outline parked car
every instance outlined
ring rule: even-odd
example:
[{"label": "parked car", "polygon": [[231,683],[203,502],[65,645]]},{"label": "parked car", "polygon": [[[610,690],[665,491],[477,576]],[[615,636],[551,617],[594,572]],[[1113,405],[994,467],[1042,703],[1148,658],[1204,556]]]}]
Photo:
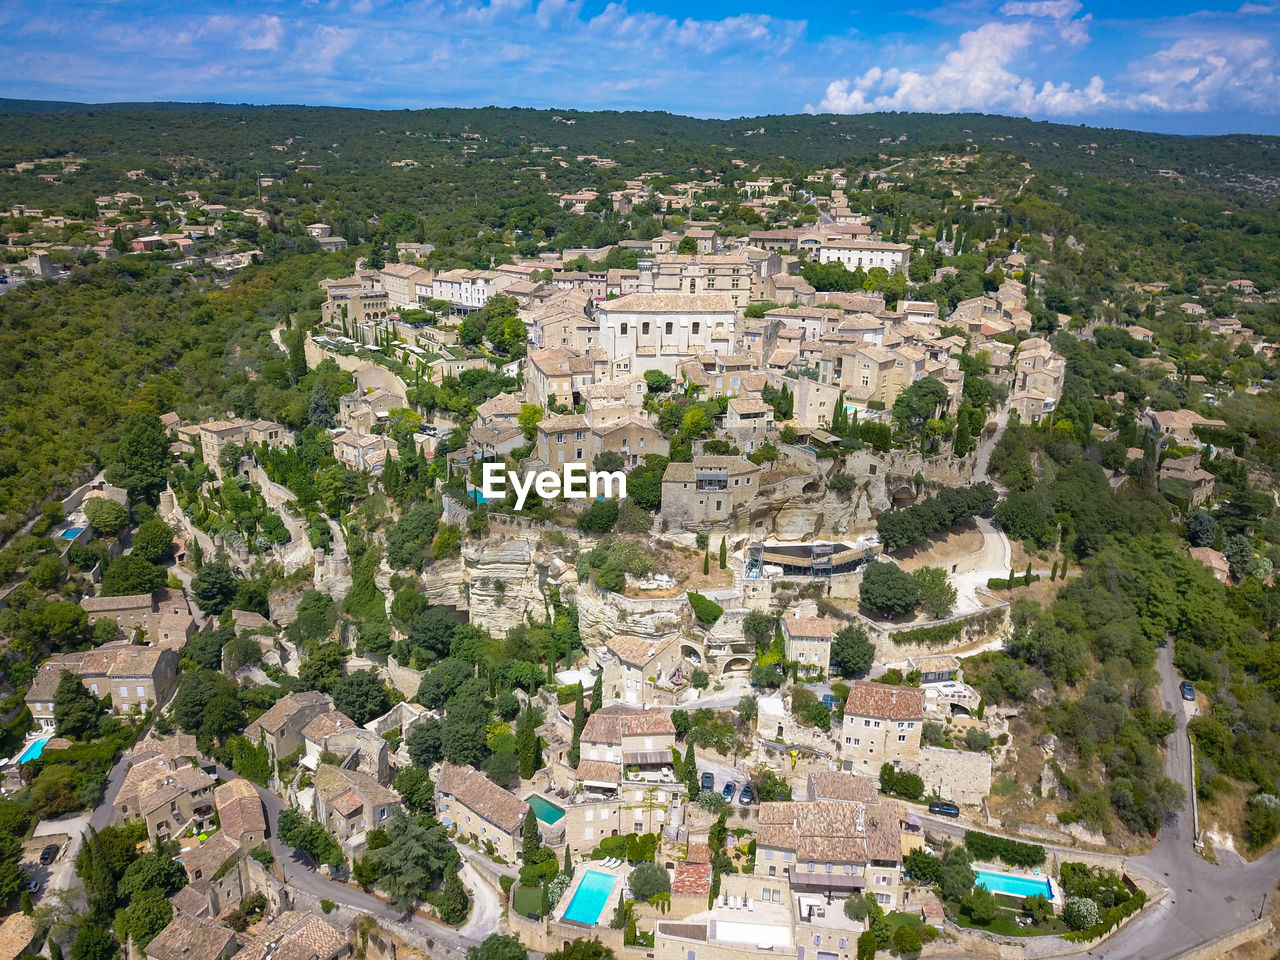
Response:
[{"label": "parked car", "polygon": [[750,783],[743,785],[739,798],[739,803],[742,805],[748,805],[754,802],[754,795]]},{"label": "parked car", "polygon": [[942,801],[931,802],[928,809],[931,814],[952,817],[959,817],[960,811],[957,805],[953,803]]},{"label": "parked car", "polygon": [[29,879],[22,884],[21,891],[26,893],[35,894],[39,892],[41,888],[41,883],[33,879]]},{"label": "parked car", "polygon": [[1196,693],[1193,684],[1189,681],[1183,680],[1180,686],[1181,696],[1185,701],[1195,702],[1196,698]]},{"label": "parked car", "polygon": [[722,795],[726,801],[732,802],[734,798],[737,788],[736,784],[732,781],[727,781],[722,791]]},{"label": "parked car", "polygon": [[40,855],[39,861],[41,865],[47,866],[55,860],[58,854],[59,849],[57,844],[50,844],[43,849]]},{"label": "parked car", "polygon": [[700,783],[701,789],[709,791],[714,789],[715,778],[713,773],[708,771],[701,774]]}]

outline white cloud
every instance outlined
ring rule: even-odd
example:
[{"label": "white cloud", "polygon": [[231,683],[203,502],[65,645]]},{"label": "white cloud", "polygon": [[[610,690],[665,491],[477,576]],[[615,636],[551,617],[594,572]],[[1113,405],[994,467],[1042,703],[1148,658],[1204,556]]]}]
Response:
[{"label": "white cloud", "polygon": [[284,26],[279,17],[263,15],[255,18],[246,24],[237,44],[241,49],[274,51],[279,49],[284,33]]},{"label": "white cloud", "polygon": [[1058,35],[1063,42],[1073,47],[1083,47],[1089,40],[1087,25],[1093,20],[1090,13],[1081,18],[1075,18],[1083,7],[1080,0],[1010,0],[1001,6],[1000,13],[1008,17],[1025,17],[1051,20]]},{"label": "white cloud", "polygon": [[1106,104],[1108,98],[1101,77],[1094,77],[1085,88],[1073,88],[1070,83],[1044,82],[1038,89],[1035,82],[1008,69],[1010,64],[1034,44],[1036,30],[1029,21],[1014,23],[991,22],[961,35],[957,46],[932,73],[872,67],[854,80],[832,80],[818,108],[822,112],[851,113],[879,110],[957,111],[966,110],[1003,110],[1026,114],[1074,114]]},{"label": "white cloud", "polygon": [[1270,41],[1262,35],[1227,35],[1188,37],[1131,64],[1129,74],[1135,90],[1131,100],[1136,108],[1164,112],[1204,112],[1215,109],[1245,110],[1273,114],[1280,110],[1280,62]]}]

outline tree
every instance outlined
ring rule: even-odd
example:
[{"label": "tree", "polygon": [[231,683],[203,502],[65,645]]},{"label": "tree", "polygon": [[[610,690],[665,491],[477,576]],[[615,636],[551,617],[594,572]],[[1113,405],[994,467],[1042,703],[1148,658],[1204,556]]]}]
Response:
[{"label": "tree", "polygon": [[329,429],[335,425],[333,408],[323,387],[317,383],[312,391],[308,411],[307,420],[310,425]]},{"label": "tree", "polygon": [[917,954],[922,950],[923,940],[920,928],[913,924],[904,923],[897,927],[893,934],[893,944],[899,954],[904,955],[912,955]]},{"label": "tree", "polygon": [[425,769],[415,766],[402,769],[395,777],[393,784],[396,791],[402,796],[409,807],[416,812],[432,812],[434,807],[434,786]]},{"label": "tree", "polygon": [[727,568],[727,546],[726,539],[723,535],[719,547],[719,568],[723,570]]},{"label": "tree", "polygon": [[619,508],[619,501],[612,499],[600,499],[592,502],[587,508],[579,514],[576,523],[579,529],[587,533],[602,534],[608,532],[617,520]]},{"label": "tree", "polygon": [[523,859],[526,864],[534,861],[541,847],[537,818],[531,806],[526,812],[522,827],[522,849]]},{"label": "tree", "polygon": [[416,656],[427,662],[433,662],[448,655],[453,635],[459,624],[456,616],[450,608],[443,606],[434,606],[426,610],[410,628],[407,639]]},{"label": "tree", "polygon": [[590,709],[592,713],[602,708],[603,703],[603,672],[601,671],[595,677],[593,684]]},{"label": "tree", "polygon": [[950,583],[946,573],[941,567],[925,566],[914,571],[912,575],[919,589],[920,603],[931,618],[937,620],[944,619],[951,614],[957,599],[957,591]]},{"label": "tree", "polygon": [[82,924],[71,951],[71,960],[116,960],[119,954],[119,945],[110,932],[91,920]]},{"label": "tree", "polygon": [[378,887],[391,898],[397,909],[406,910],[425,898],[448,875],[456,875],[460,857],[443,825],[423,817],[409,817],[397,810],[386,830],[391,842],[386,846],[368,853],[380,873]]},{"label": "tree", "polygon": [[1098,905],[1094,900],[1086,897],[1068,897],[1065,903],[1063,911],[1063,921],[1073,930],[1081,930],[1089,928],[1097,924],[1100,920]]},{"label": "tree", "polygon": [[762,611],[753,610],[743,619],[742,626],[745,637],[759,646],[769,641],[773,636],[776,625],[776,618]]},{"label": "tree", "polygon": [[362,725],[386,712],[391,706],[387,690],[379,678],[376,670],[372,667],[342,677],[334,685],[332,693],[335,708],[349,717],[358,725]]},{"label": "tree", "polygon": [[211,616],[219,616],[230,604],[236,592],[236,579],[229,565],[223,561],[214,561],[204,564],[194,577],[191,584],[192,594],[197,604],[204,613]]},{"label": "tree", "polygon": [[866,568],[860,590],[860,604],[872,614],[890,617],[902,616],[914,611],[920,600],[919,586],[914,578],[892,562],[874,562]]},{"label": "tree", "polygon": [[527,952],[515,935],[494,933],[486,937],[480,945],[468,949],[466,960],[526,960]]},{"label": "tree", "polygon": [[77,740],[90,740],[98,734],[104,708],[102,702],[85,688],[79,676],[65,668],[60,674],[54,697],[55,734]]},{"label": "tree", "polygon": [[441,919],[446,923],[455,926],[460,926],[465,920],[470,907],[470,899],[464,885],[456,872],[451,872],[446,875],[442,889],[435,903]]},{"label": "tree", "polygon": [[581,938],[570,941],[563,949],[546,954],[548,960],[616,960],[614,952],[598,940]]},{"label": "tree", "polygon": [[698,251],[698,246],[695,238],[686,235],[682,237],[677,247],[677,254],[682,255],[696,255]]},{"label": "tree", "polygon": [[594,470],[602,472],[614,472],[623,471],[625,467],[625,461],[621,453],[610,450],[606,450],[594,456],[592,463]]},{"label": "tree", "polygon": [[487,727],[490,717],[489,709],[482,700],[453,698],[448,705],[444,722],[441,729],[441,745],[443,756],[452,763],[479,766],[487,754]]},{"label": "tree", "polygon": [[841,676],[847,678],[856,678],[865,675],[874,662],[875,648],[863,627],[857,624],[852,624],[840,630],[833,639],[830,652],[831,668]]},{"label": "tree", "polygon": [[856,960],[874,960],[878,948],[875,935],[872,930],[868,929],[863,931],[857,938],[856,955]]},{"label": "tree", "polygon": [[173,908],[164,891],[159,889],[147,889],[136,895],[123,915],[123,922],[118,924],[120,934],[126,938],[131,937],[138,948],[144,949],[158,933],[169,924],[173,916]]},{"label": "tree", "polygon": [[172,560],[174,543],[174,531],[168,524],[156,517],[140,525],[133,535],[133,555],[141,557],[151,563],[159,565],[165,565]]},{"label": "tree", "polygon": [[1219,528],[1217,521],[1203,511],[1195,511],[1186,516],[1185,523],[1187,538],[1191,545],[1197,547],[1212,546],[1217,536]]},{"label": "tree", "polygon": [[128,419],[123,428],[117,452],[122,471],[119,482],[129,493],[131,497],[155,505],[165,484],[171,456],[168,437],[158,417],[154,414],[138,413]]},{"label": "tree", "polygon": [[141,557],[129,555],[114,560],[103,575],[102,586],[102,597],[129,596],[152,593],[165,585],[166,578],[162,570]]},{"label": "tree", "polygon": [[922,429],[926,421],[934,417],[939,408],[946,404],[948,397],[947,387],[931,375],[915,381],[900,392],[893,406],[893,420],[904,430],[917,433]]},{"label": "tree", "polygon": [[999,906],[992,892],[981,886],[976,886],[962,900],[962,905],[974,923],[980,925],[986,925],[994,921],[999,914]]},{"label": "tree", "polygon": [[406,741],[411,760],[417,766],[426,769],[443,758],[443,751],[440,722],[433,717],[426,717],[414,726]]},{"label": "tree", "polygon": [[127,902],[150,890],[159,890],[166,898],[186,885],[187,879],[182,864],[163,852],[150,852],[138,856],[126,869],[117,886],[117,896]]},{"label": "tree", "polygon": [[746,694],[739,701],[737,709],[737,714],[739,718],[746,723],[751,724],[757,719],[758,713],[758,700],[756,696],[752,694]]},{"label": "tree", "polygon": [[670,893],[671,887],[669,874],[665,868],[653,861],[639,863],[631,872],[628,881],[635,898],[650,903],[656,895]]},{"label": "tree", "polygon": [[531,778],[538,768],[538,736],[536,732],[536,725],[532,716],[530,707],[526,707],[516,724],[516,748],[519,765],[519,772],[521,777],[526,779]]}]

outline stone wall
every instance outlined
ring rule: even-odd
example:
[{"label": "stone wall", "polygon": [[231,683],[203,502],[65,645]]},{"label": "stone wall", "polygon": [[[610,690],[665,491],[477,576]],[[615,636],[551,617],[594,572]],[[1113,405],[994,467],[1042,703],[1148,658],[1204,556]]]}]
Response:
[{"label": "stone wall", "polygon": [[991,756],[984,752],[946,749],[932,746],[923,746],[919,752],[917,774],[924,780],[926,795],[936,791],[942,798],[961,804],[977,805],[990,793],[993,767]]}]

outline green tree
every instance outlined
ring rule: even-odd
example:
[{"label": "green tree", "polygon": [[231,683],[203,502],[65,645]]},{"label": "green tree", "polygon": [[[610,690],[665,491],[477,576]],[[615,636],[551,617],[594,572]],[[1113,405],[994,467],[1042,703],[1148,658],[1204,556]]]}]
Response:
[{"label": "green tree", "polygon": [[104,710],[103,703],[85,688],[79,676],[68,670],[62,670],[54,695],[55,734],[77,740],[90,740],[98,734]]},{"label": "green tree", "polygon": [[152,518],[138,527],[133,536],[133,555],[139,556],[151,563],[159,565],[166,565],[173,559],[174,531],[168,524],[158,518]]},{"label": "green tree", "polygon": [[406,742],[412,762],[418,767],[426,768],[443,759],[443,750],[440,721],[427,716],[412,728]]},{"label": "green tree", "polygon": [[162,570],[139,556],[127,555],[114,560],[103,575],[102,585],[102,597],[129,596],[152,593],[165,585],[166,577]]},{"label": "green tree", "polygon": [[530,863],[535,860],[541,847],[537,819],[531,806],[526,812],[522,829],[522,850],[524,863]]},{"label": "green tree", "polygon": [[986,925],[994,921],[999,914],[999,906],[993,894],[984,887],[977,886],[963,898],[962,905],[972,921],[979,925]]},{"label": "green tree", "polygon": [[117,454],[122,471],[118,481],[129,493],[131,497],[155,505],[165,484],[171,457],[168,437],[158,417],[153,414],[139,413],[131,416],[125,423],[117,450]]},{"label": "green tree", "polygon": [[527,952],[515,935],[494,933],[489,935],[477,946],[468,948],[466,960],[526,960]]},{"label": "green tree", "polygon": [[869,639],[864,628],[856,623],[841,629],[833,639],[830,652],[830,661],[832,669],[842,677],[854,678],[864,676],[874,663],[875,648]]},{"label": "green tree", "polygon": [[598,940],[592,939],[579,938],[570,942],[560,950],[552,952],[547,954],[547,960],[616,960],[614,952]]},{"label": "green tree", "polygon": [[671,893],[670,877],[666,869],[657,863],[650,861],[638,864],[630,873],[628,881],[635,898],[650,903],[656,895]]},{"label": "green tree", "polygon": [[697,242],[695,238],[688,236],[683,236],[677,246],[677,254],[682,255],[696,255],[698,251]]},{"label": "green tree", "polygon": [[333,686],[332,695],[335,708],[349,717],[357,724],[361,726],[390,709],[390,698],[375,669],[371,667],[342,677]]},{"label": "green tree", "polygon": [[947,574],[943,569],[933,566],[925,566],[911,572],[919,590],[919,601],[931,619],[939,620],[950,616],[957,599],[956,589],[950,584]]},{"label": "green tree", "polygon": [[490,717],[489,709],[481,700],[456,698],[449,703],[441,730],[441,747],[444,758],[452,763],[479,766],[488,752],[486,730]]},{"label": "green tree", "polygon": [[860,590],[860,604],[874,615],[897,617],[913,612],[920,601],[920,589],[915,579],[892,562],[874,562],[866,568]]},{"label": "green tree", "polygon": [[136,895],[123,915],[123,922],[118,922],[119,933],[126,938],[131,937],[138,948],[145,949],[154,937],[169,924],[173,916],[173,908],[162,889],[147,889]]},{"label": "green tree", "polygon": [[368,854],[380,873],[379,888],[390,897],[397,909],[406,910],[426,898],[442,881],[446,875],[456,875],[460,857],[444,826],[424,817],[411,818],[397,811],[386,830],[391,842],[386,846]]},{"label": "green tree", "polygon": [[538,750],[538,737],[530,706],[526,707],[516,724],[517,753],[519,760],[519,770],[521,778],[530,779],[537,770]]},{"label": "green tree", "polygon": [[727,568],[727,546],[726,539],[723,535],[719,547],[719,568],[723,570]]},{"label": "green tree", "polygon": [[229,565],[223,561],[213,561],[203,565],[193,578],[191,583],[192,595],[196,603],[205,614],[218,617],[230,604],[236,592],[236,579]]},{"label": "green tree", "polygon": [[457,872],[451,872],[446,875],[440,894],[435,901],[440,917],[445,923],[459,927],[465,920],[470,907],[470,898]]},{"label": "green tree", "polygon": [[596,674],[594,681],[592,691],[590,710],[593,714],[603,706],[603,671]]},{"label": "green tree", "polygon": [[79,931],[71,951],[71,960],[116,960],[119,953],[119,945],[110,932],[92,919],[81,924]]},{"label": "green tree", "polygon": [[404,768],[395,777],[393,786],[413,812],[432,812],[434,805],[434,787],[426,770],[418,766]]}]

